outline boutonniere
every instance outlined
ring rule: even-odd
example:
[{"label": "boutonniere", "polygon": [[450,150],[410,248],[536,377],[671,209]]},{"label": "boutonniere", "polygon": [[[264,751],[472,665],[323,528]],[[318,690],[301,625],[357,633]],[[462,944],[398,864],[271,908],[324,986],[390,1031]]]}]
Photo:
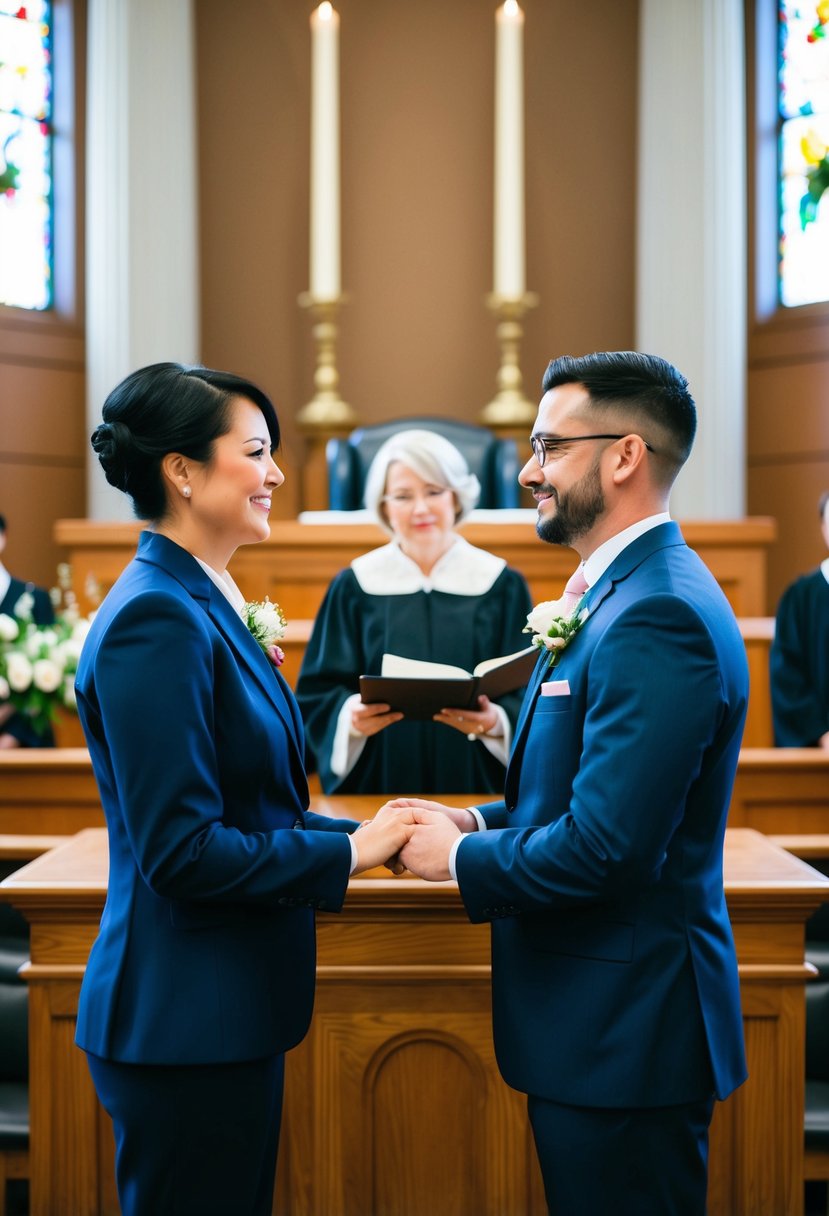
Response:
[{"label": "boutonniere", "polygon": [[536,635],[532,640],[533,644],[546,648],[550,653],[550,668],[554,667],[563,650],[567,647],[587,619],[588,611],[586,607],[579,611],[577,606],[572,608],[572,597],[566,596],[556,601],[547,601],[536,605],[527,617],[527,624],[522,632],[531,632]]},{"label": "boutonniere", "polygon": [[285,662],[285,654],[277,643],[284,635],[286,627],[286,620],[282,611],[278,604],[271,602],[267,596],[263,602],[246,602],[243,609],[243,619],[252,636],[275,667],[279,667]]}]

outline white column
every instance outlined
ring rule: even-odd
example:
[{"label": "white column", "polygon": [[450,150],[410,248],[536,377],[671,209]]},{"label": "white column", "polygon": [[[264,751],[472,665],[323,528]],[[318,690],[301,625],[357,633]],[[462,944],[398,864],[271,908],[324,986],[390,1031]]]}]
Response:
[{"label": "white column", "polygon": [[[103,400],[124,375],[140,366],[160,360],[197,361],[199,345],[196,131],[192,0],[89,0],[86,240],[87,431],[91,432],[100,420]],[[130,504],[124,495],[108,486],[91,450],[88,467],[87,513],[91,518],[130,519]]]},{"label": "white column", "polygon": [[642,0],[640,14],[640,78],[637,295],[637,349],[669,358],[688,378],[698,409],[698,432],[693,454],[679,478],[672,498],[672,513],[677,519],[738,518],[745,514],[746,294],[745,74],[742,0]]}]

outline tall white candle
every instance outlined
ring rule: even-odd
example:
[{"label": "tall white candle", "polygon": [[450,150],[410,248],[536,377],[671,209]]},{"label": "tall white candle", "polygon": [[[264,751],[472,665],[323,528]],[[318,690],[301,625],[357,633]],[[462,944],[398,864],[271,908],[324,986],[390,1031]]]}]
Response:
[{"label": "tall white candle", "polygon": [[495,156],[494,211],[494,294],[509,298],[523,297],[525,290],[524,164],[523,87],[523,35],[524,15],[516,0],[506,0],[496,13]]},{"label": "tall white candle", "polygon": [[339,81],[338,58],[339,16],[327,0],[311,13],[312,49],[312,108],[311,141],[310,292],[314,298],[326,300],[339,297],[341,288],[340,273],[340,175],[339,152]]}]

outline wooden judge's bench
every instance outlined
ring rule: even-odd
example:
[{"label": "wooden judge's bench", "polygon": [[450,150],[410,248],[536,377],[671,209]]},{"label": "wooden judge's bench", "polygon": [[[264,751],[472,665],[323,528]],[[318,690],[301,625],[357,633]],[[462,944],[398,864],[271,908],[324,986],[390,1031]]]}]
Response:
[{"label": "wooden judge's bench", "polygon": [[[280,604],[289,621],[313,619],[331,579],[357,556],[387,542],[388,536],[374,523],[272,521],[270,540],[238,549],[229,568],[245,596],[259,601],[267,596]],[[759,517],[733,521],[680,521],[683,536],[716,577],[738,617],[763,617],[766,612],[766,549],[776,536],[776,524],[771,518]],[[504,558],[527,578],[534,602],[558,598],[579,559],[572,550],[540,542],[535,533],[533,509],[528,511],[472,513],[482,522],[465,521],[458,531],[471,543]],[[55,540],[64,550],[72,569],[73,587],[85,612],[95,605],[89,591],[106,592],[134,554],[141,525],[66,519],[55,523]]]},{"label": "wooden judge's bench", "polygon": [[[379,872],[352,880],[342,913],[318,916],[317,998],[311,1032],[288,1057],[284,1124],[273,1211],[286,1216],[539,1216],[545,1209],[523,1098],[501,1082],[494,1058],[491,1029],[488,926],[469,924],[454,883],[432,884]],[[802,1213],[804,998],[804,921],[829,895],[829,880],[750,829],[729,829],[725,849],[726,894],[737,945],[750,1080],[716,1111],[711,1134],[709,1213],[713,1216],[795,1216]],[[83,1055],[73,1044],[79,987],[105,898],[107,873],[106,831],[90,827],[0,883],[0,895],[24,913],[31,925],[30,1000],[31,1216],[114,1216],[117,1212],[110,1122],[97,1103]],[[377,798],[317,798],[312,809],[361,819],[376,808]],[[463,806],[474,796],[449,799]]]}]

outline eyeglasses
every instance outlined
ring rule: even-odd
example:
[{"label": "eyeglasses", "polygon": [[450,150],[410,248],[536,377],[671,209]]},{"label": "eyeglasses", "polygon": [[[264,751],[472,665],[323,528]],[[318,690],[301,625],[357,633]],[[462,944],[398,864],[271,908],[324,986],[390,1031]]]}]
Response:
[{"label": "eyeglasses", "polygon": [[[533,455],[542,469],[548,460],[555,460],[565,455],[563,449],[565,445],[575,442],[604,439],[609,440],[616,440],[624,438],[624,435],[614,434],[599,434],[565,437],[557,437],[540,434],[531,435],[529,440]],[[653,447],[643,439],[642,441],[650,452],[654,452]]]},{"label": "eyeglasses", "polygon": [[450,491],[450,487],[428,487],[421,493],[404,492],[383,496],[381,501],[404,509],[412,507],[418,499],[423,499],[427,505],[435,504]]}]

